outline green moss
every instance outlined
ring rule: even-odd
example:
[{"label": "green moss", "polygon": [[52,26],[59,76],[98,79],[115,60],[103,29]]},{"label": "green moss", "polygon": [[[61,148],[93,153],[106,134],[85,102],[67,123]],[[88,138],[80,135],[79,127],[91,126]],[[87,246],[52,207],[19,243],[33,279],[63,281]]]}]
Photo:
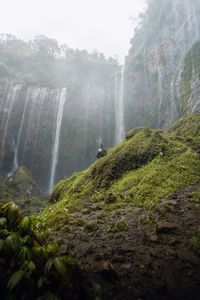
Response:
[{"label": "green moss", "polygon": [[140,206],[144,205],[148,207],[157,202],[160,198],[169,194],[179,188],[194,182],[199,179],[200,162],[197,154],[189,149],[184,152],[178,156],[175,152],[173,156],[164,158],[160,157],[155,158],[152,162],[140,169],[134,172],[129,172],[124,175],[122,179],[118,181],[112,186],[111,190],[113,194],[120,194],[126,192],[126,197],[131,199],[136,205]]},{"label": "green moss", "polygon": [[200,137],[200,115],[189,115],[185,117],[180,119],[170,128],[169,132],[174,134],[183,138],[194,138],[196,139]]},{"label": "green moss", "polygon": [[193,237],[192,237],[189,243],[190,247],[196,254],[200,255],[200,236],[195,236]]}]

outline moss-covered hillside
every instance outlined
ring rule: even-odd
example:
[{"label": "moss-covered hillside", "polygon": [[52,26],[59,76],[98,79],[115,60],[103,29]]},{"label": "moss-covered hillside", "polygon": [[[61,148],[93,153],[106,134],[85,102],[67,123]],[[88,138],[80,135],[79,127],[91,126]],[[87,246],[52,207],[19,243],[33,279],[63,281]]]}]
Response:
[{"label": "moss-covered hillside", "polygon": [[61,253],[74,256],[79,260],[92,279],[96,293],[102,300],[112,299],[121,300],[131,299],[168,300],[199,299],[200,287],[200,155],[200,115],[193,115],[179,120],[169,131],[153,130],[145,128],[139,128],[129,132],[123,142],[110,150],[105,157],[97,161],[88,169],[60,182],[55,188],[51,198],[51,203],[36,217],[34,222],[35,230],[46,236],[49,242],[58,242],[61,246]]},{"label": "moss-covered hillside", "polygon": [[179,120],[169,131],[153,130],[146,128],[138,128],[128,133],[124,141],[115,147],[109,150],[107,156],[97,161],[89,168],[83,172],[74,174],[72,177],[62,180],[55,188],[51,196],[51,202],[58,202],[47,207],[38,218],[37,227],[45,230],[45,228],[52,229],[56,226],[62,226],[63,221],[65,224],[69,212],[87,207],[89,202],[98,203],[102,203],[106,209],[108,206],[115,210],[120,206],[125,206],[130,203],[138,207],[145,207],[149,209],[155,206],[159,199],[166,196],[180,188],[196,182],[200,179],[200,162],[199,158],[200,140],[200,115],[192,115]]}]

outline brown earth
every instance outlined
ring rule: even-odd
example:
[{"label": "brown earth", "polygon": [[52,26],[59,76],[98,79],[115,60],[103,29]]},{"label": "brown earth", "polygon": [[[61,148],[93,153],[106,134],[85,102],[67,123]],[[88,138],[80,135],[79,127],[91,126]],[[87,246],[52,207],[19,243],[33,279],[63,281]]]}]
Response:
[{"label": "brown earth", "polygon": [[143,208],[137,208],[132,204],[112,210],[102,210],[102,204],[90,202],[82,211],[71,213],[67,225],[52,233],[51,238],[61,244],[62,253],[74,255],[79,260],[93,282],[99,298],[105,300],[109,299],[120,300],[173,300],[177,299],[184,300],[200,300],[200,249],[194,249],[191,242],[192,238],[200,235],[200,205],[192,196],[200,187],[200,182],[176,192],[161,200],[157,206],[152,209],[151,213]]}]

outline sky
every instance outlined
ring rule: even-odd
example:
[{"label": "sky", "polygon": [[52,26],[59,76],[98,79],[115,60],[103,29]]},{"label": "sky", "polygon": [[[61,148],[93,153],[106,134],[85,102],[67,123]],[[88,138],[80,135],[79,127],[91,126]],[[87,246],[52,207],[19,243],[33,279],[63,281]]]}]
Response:
[{"label": "sky", "polygon": [[144,8],[145,0],[3,0],[1,4],[0,23],[0,33],[8,34],[12,34],[19,38],[26,40],[33,39],[35,35],[43,34],[50,38],[57,39],[59,43],[67,44],[68,47],[76,49],[86,49],[90,52],[97,50],[104,53],[106,57],[115,56],[122,63],[124,58],[128,53],[130,42],[134,32],[134,21]]}]

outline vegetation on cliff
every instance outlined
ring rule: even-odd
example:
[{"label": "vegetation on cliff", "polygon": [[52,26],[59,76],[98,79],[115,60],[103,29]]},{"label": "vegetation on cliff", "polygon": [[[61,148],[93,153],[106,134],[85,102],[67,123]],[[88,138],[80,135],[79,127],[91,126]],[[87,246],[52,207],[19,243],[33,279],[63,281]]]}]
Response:
[{"label": "vegetation on cliff", "polygon": [[102,53],[95,52],[90,54],[85,50],[75,50],[71,49],[66,45],[59,45],[57,41],[42,35],[36,36],[33,41],[26,42],[11,35],[0,35],[0,53],[1,57],[0,68],[0,74],[1,80],[7,79],[33,86],[62,87],[69,85],[69,83],[77,83],[85,81],[86,77],[95,80],[99,77],[108,79],[111,73],[110,70],[115,70],[118,65],[116,61],[111,58],[107,61]]}]

